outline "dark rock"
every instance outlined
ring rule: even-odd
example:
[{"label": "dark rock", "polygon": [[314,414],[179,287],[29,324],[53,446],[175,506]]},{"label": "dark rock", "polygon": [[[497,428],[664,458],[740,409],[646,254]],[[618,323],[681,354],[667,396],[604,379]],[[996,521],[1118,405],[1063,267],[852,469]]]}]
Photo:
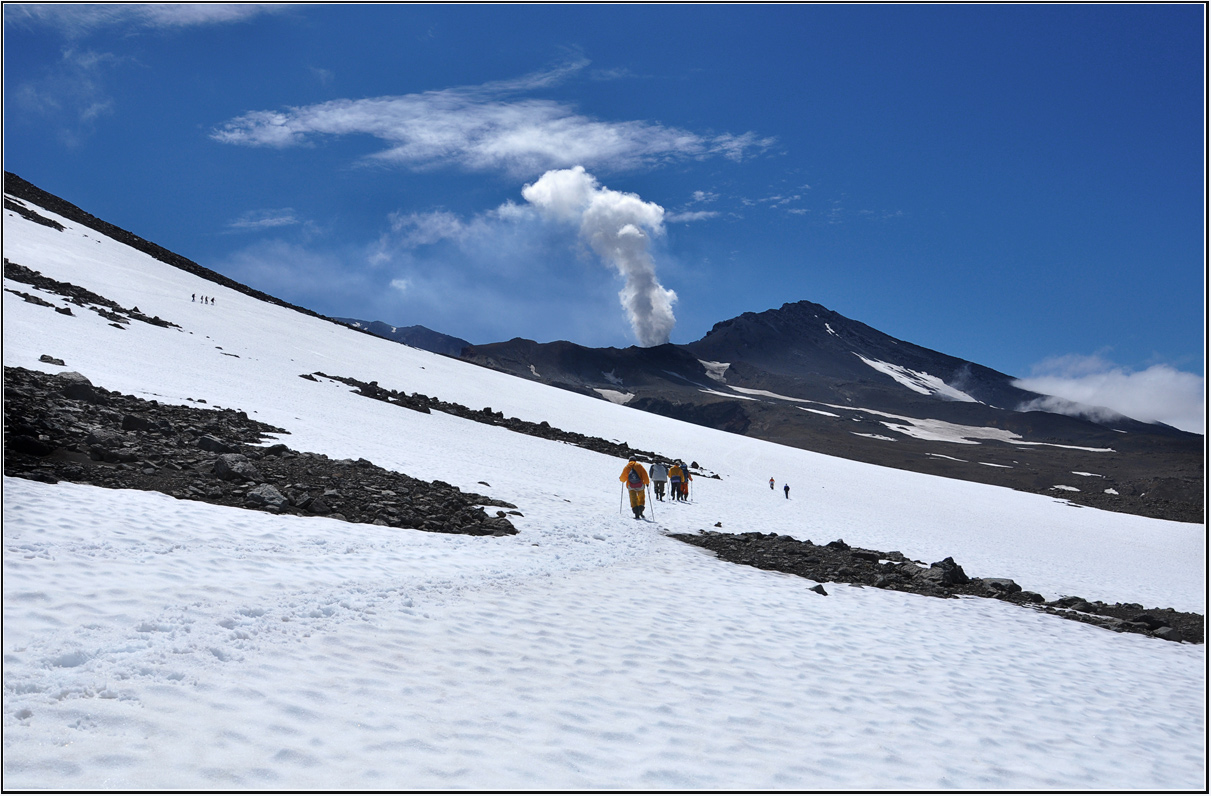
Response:
[{"label": "dark rock", "polygon": [[94,387],[89,380],[80,373],[72,371],[58,374],[62,394],[69,399],[84,401],[88,403],[105,403],[105,398]]},{"label": "dark rock", "polygon": [[239,448],[215,437],[209,434],[201,437],[197,440],[196,445],[198,448],[212,452],[225,454],[238,452]]},{"label": "dark rock", "polygon": [[810,588],[809,590],[815,592],[824,596],[828,596],[828,594],[822,585],[818,584],[815,586]]},{"label": "dark rock", "polygon": [[[63,360],[52,357],[45,354],[40,356],[39,361],[59,366],[66,366]],[[68,309],[66,314],[70,314],[70,309]]]},{"label": "dark rock", "polygon": [[154,429],[158,426],[145,418],[134,415],[125,415],[122,420],[121,427],[124,431],[149,431]]},{"label": "dark rock", "polygon": [[216,460],[213,467],[214,474],[221,479],[228,481],[253,481],[260,480],[260,474],[256,467],[252,465],[247,456],[236,453],[221,454]]},{"label": "dark rock", "polygon": [[288,503],[287,498],[279,492],[277,488],[269,484],[261,484],[248,492],[245,498],[245,504],[253,507],[268,506],[279,508]]},{"label": "dark rock", "polygon": [[1002,594],[1014,594],[1023,590],[1017,583],[1010,579],[1002,578],[981,578],[982,584],[994,592]]},{"label": "dark rock", "polygon": [[12,451],[38,457],[46,456],[54,451],[55,447],[35,437],[24,435],[10,436],[6,441],[6,448]]}]

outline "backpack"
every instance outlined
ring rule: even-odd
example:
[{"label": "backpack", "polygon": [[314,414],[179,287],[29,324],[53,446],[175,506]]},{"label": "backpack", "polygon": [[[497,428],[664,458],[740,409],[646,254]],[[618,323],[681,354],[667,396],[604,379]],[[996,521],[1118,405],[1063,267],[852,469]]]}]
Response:
[{"label": "backpack", "polygon": [[629,489],[638,491],[643,489],[643,484],[642,479],[637,470],[636,467],[631,467],[628,472],[627,477],[627,485]]}]

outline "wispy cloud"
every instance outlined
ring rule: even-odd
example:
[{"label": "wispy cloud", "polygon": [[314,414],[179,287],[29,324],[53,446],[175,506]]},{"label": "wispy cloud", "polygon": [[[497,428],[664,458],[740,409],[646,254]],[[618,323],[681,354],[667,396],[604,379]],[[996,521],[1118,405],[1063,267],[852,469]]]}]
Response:
[{"label": "wispy cloud", "polygon": [[124,59],[109,53],[98,52],[85,48],[68,47],[63,50],[60,59],[52,65],[39,77],[14,86],[9,95],[14,106],[26,115],[52,120],[56,125],[59,138],[69,146],[77,145],[90,135],[99,119],[112,113],[115,106],[105,87],[110,71],[122,64]]},{"label": "wispy cloud", "polygon": [[1018,408],[1024,411],[1035,409],[1098,419],[1111,419],[1115,413],[1146,422],[1161,422],[1186,431],[1205,434],[1205,379],[1197,374],[1181,371],[1169,365],[1157,364],[1142,370],[1133,371],[1112,362],[1099,354],[1089,355],[1070,355],[1050,358],[1033,367],[1030,377],[1015,381],[1015,386],[1048,396]]},{"label": "wispy cloud", "polygon": [[703,211],[684,211],[667,213],[664,220],[668,223],[686,223],[707,220],[718,217],[722,214],[718,211]]},{"label": "wispy cloud", "polygon": [[155,4],[89,4],[56,3],[52,4],[13,4],[6,9],[6,23],[48,26],[56,28],[69,37],[80,37],[102,28],[120,26],[128,31],[142,29],[174,29],[241,22],[265,13],[277,12],[286,8],[286,4],[228,4],[220,3],[198,4],[177,3]]},{"label": "wispy cloud", "polygon": [[250,211],[230,223],[227,228],[236,231],[256,231],[296,225],[303,223],[292,208],[283,208],[281,209],[274,209]]},{"label": "wispy cloud", "polygon": [[751,132],[741,134],[705,135],[648,121],[604,121],[581,114],[565,102],[521,96],[563,81],[583,70],[588,61],[580,60],[514,79],[408,95],[336,100],[310,106],[248,112],[215,128],[210,137],[227,144],[283,148],[307,145],[322,136],[371,135],[386,144],[386,148],[368,157],[369,161],[415,169],[453,166],[472,171],[495,171],[526,179],[550,170],[578,166],[602,170],[622,170],[682,160],[721,157],[738,160],[767,149],[774,141]]}]

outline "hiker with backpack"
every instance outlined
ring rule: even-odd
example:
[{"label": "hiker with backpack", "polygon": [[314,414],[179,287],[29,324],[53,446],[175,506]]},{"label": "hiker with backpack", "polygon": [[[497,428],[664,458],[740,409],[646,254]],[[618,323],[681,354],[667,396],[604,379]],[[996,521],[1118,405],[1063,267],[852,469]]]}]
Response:
[{"label": "hiker with backpack", "polygon": [[684,472],[679,462],[675,462],[668,468],[668,474],[670,486],[670,497],[674,500],[680,500],[682,482],[684,478]]},{"label": "hiker with backpack", "polygon": [[630,504],[636,520],[642,519],[645,507],[645,490],[650,480],[648,474],[641,464],[633,459],[624,467],[619,479],[623,484],[630,497]]},{"label": "hiker with backpack", "polygon": [[669,471],[667,465],[661,462],[656,462],[651,467],[649,473],[652,482],[654,486],[655,495],[658,500],[663,501]]},{"label": "hiker with backpack", "polygon": [[689,500],[689,495],[690,483],[693,479],[689,468],[682,463],[683,478],[681,484],[681,500],[684,502]]}]

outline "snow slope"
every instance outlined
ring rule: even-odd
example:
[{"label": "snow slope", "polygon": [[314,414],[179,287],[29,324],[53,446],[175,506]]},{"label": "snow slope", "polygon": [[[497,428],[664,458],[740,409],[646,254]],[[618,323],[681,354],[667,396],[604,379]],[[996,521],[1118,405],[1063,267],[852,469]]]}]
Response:
[{"label": "snow slope", "polygon": [[[502,789],[1201,788],[1205,783],[1205,647],[1117,634],[990,600],[943,600],[832,584],[823,598],[803,579],[730,564],[662,535],[716,526],[899,551],[927,563],[951,555],[972,575],[1009,577],[1038,592],[1205,611],[1204,528],[1076,507],[1060,499],[875,467],[693,426],[391,343],[223,289],[64,220],[62,233],[5,212],[4,257],[181,326],[170,330],[134,322],[122,332],[89,311],[68,318],[4,293],[4,363],[39,370],[80,372],[102,387],[174,404],[200,398],[286,429],[290,447],[358,459],[509,500],[522,510],[514,538],[448,536],[218,507],[152,494],[4,478],[4,784],[6,788],[117,789]],[[692,505],[655,504],[655,523],[638,523],[618,513],[620,460],[436,413],[425,415],[359,397],[341,385],[297,378],[313,371],[352,377],[696,460],[723,480],[696,480]],[[770,476],[791,485],[790,501],[767,487]],[[66,369],[40,363],[41,353],[65,359]],[[217,298],[213,307],[189,301],[194,293]]]}]

